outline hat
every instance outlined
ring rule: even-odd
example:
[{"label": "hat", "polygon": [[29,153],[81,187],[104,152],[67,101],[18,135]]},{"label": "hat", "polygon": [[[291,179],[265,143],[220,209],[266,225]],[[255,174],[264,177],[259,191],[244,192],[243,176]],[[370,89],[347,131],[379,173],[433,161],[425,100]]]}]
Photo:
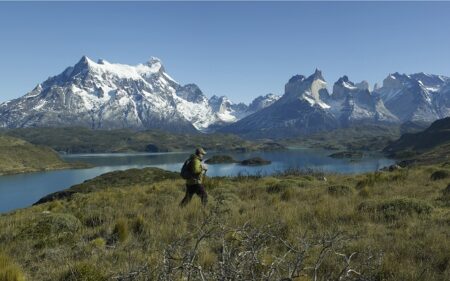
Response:
[{"label": "hat", "polygon": [[198,147],[195,152],[197,154],[203,154],[203,155],[207,154],[205,150],[203,148],[199,147]]}]

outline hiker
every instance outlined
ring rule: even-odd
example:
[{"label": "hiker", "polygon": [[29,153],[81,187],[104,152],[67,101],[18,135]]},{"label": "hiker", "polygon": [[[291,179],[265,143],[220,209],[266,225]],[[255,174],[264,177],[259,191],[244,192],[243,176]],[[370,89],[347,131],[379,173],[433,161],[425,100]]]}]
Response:
[{"label": "hiker", "polygon": [[195,154],[193,154],[186,160],[184,164],[181,172],[181,176],[186,180],[186,192],[185,196],[180,203],[180,206],[183,207],[191,200],[194,193],[200,196],[203,206],[207,205],[207,194],[204,187],[202,183],[204,175],[207,171],[206,167],[202,164],[203,156],[207,153],[201,147],[196,149]]}]

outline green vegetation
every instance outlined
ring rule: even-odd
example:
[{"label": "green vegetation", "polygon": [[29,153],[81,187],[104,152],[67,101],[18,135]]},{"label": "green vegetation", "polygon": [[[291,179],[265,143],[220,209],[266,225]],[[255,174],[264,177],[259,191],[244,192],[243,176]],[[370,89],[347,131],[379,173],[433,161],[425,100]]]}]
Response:
[{"label": "green vegetation", "polygon": [[31,144],[23,140],[7,136],[0,135],[0,175],[51,170],[58,169],[77,168],[86,167],[86,165],[79,163],[75,163],[73,164],[64,162],[55,151],[50,148],[43,146],[39,146]]},{"label": "green vegetation", "polygon": [[207,207],[203,208],[198,197],[183,209],[178,205],[184,194],[184,182],[177,174],[155,169],[132,170],[107,174],[74,187],[70,197],[48,197],[48,202],[0,216],[0,277],[6,260],[12,265],[15,276],[21,276],[21,267],[29,280],[253,280],[279,281],[284,280],[447,280],[450,275],[450,227],[449,178],[432,181],[430,176],[439,171],[450,172],[450,165],[440,164],[357,175],[324,174],[293,170],[268,177],[248,176],[209,178],[205,183],[210,199]]},{"label": "green vegetation", "polygon": [[210,158],[206,160],[205,159],[205,163],[210,164],[219,164],[230,163],[234,163],[238,162],[233,157],[226,155],[215,155]]},{"label": "green vegetation", "polygon": [[237,151],[274,150],[285,148],[279,144],[272,141],[252,141],[244,140],[237,136],[228,134],[177,134],[154,130],[150,131],[116,130],[93,130],[88,128],[76,127],[70,128],[25,128],[5,130],[2,133],[23,139],[34,144],[48,146],[59,152],[72,153],[94,153],[117,152],[162,152],[192,150],[192,147],[201,146],[207,150],[226,151]]}]

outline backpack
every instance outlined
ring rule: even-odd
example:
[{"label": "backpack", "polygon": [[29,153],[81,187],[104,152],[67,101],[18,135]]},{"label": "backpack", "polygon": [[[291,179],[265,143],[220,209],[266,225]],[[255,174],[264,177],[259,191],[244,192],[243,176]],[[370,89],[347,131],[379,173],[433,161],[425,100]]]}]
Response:
[{"label": "backpack", "polygon": [[180,174],[182,178],[187,180],[190,179],[194,178],[194,176],[192,172],[192,169],[191,164],[192,160],[193,159],[189,158],[184,163],[181,169],[181,170]]}]

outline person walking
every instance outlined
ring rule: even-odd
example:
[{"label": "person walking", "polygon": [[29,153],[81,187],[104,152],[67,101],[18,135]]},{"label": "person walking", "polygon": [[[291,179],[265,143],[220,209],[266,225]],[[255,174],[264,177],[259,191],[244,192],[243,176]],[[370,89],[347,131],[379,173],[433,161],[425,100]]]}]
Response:
[{"label": "person walking", "polygon": [[206,153],[203,148],[200,147],[195,150],[195,154],[193,154],[186,160],[184,164],[181,172],[181,176],[186,180],[186,192],[184,197],[180,203],[180,206],[183,207],[189,203],[192,198],[194,194],[198,194],[204,207],[207,203],[207,194],[204,187],[203,182],[204,175],[208,169],[202,163],[203,158]]}]

